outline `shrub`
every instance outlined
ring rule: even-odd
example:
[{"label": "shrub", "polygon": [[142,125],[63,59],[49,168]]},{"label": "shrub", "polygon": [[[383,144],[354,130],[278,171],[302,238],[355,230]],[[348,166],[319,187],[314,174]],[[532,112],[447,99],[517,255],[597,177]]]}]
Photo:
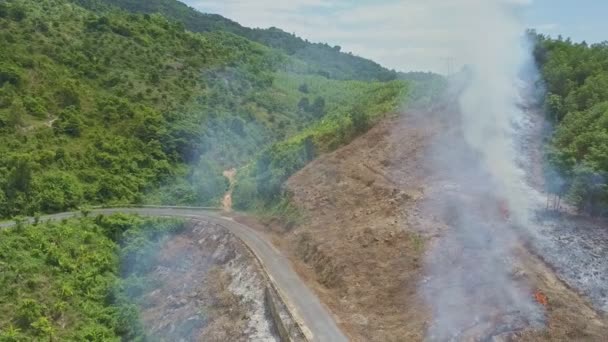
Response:
[{"label": "shrub", "polygon": [[306,97],[302,97],[298,103],[298,109],[302,110],[300,111],[308,112],[310,108],[310,103],[308,98]]},{"label": "shrub", "polygon": [[81,215],[83,218],[87,218],[90,214],[92,211],[92,209],[90,207],[86,206],[81,206],[80,209]]},{"label": "shrub", "polygon": [[28,96],[26,97],[25,97],[23,101],[25,108],[29,114],[35,116],[39,118],[45,118],[47,117],[47,113],[46,109],[42,103],[42,102],[35,98]]},{"label": "shrub", "polygon": [[37,212],[34,215],[33,221],[33,225],[36,226],[40,224],[41,216],[41,214]]},{"label": "shrub", "polygon": [[62,171],[51,171],[42,175],[36,182],[37,193],[41,203],[41,210],[48,212],[58,212],[77,207],[83,199],[84,192],[79,180],[73,174]]},{"label": "shrub", "polygon": [[13,101],[13,103],[9,109],[8,124],[13,127],[19,126],[23,125],[23,120],[26,114],[27,114],[24,106],[22,101],[18,98]]},{"label": "shrub", "polygon": [[19,71],[16,67],[4,63],[0,63],[0,86],[3,86],[7,83],[18,87],[21,83],[21,75]]},{"label": "shrub", "polygon": [[51,324],[47,318],[45,317],[39,317],[35,322],[31,323],[31,327],[36,335],[41,336],[47,337],[51,337],[53,334],[54,330]]},{"label": "shrub", "polygon": [[57,121],[53,126],[53,127],[57,133],[64,134],[74,137],[80,136],[82,127],[82,122],[80,118],[79,114],[75,107],[69,107],[64,110],[60,113]]},{"label": "shrub", "polygon": [[60,88],[55,93],[57,101],[62,108],[73,107],[77,108],[80,107],[80,97],[77,88],[78,88],[76,84],[72,82],[67,82],[60,86]]},{"label": "shrub", "polygon": [[9,325],[8,327],[2,330],[0,330],[0,341],[7,342],[14,342],[25,341],[26,339],[21,332],[21,330],[17,328],[12,325]]},{"label": "shrub", "polygon": [[361,133],[366,131],[369,127],[369,120],[367,116],[361,108],[357,107],[356,107],[354,108],[353,108],[349,115],[351,119],[354,128],[357,133]]},{"label": "shrub", "polygon": [[306,83],[302,83],[299,87],[300,88],[298,88],[300,92],[307,94],[309,93],[309,89],[307,84]]},{"label": "shrub", "polygon": [[13,220],[15,224],[15,229],[20,232],[24,230],[27,224],[27,220],[25,217],[21,216],[17,216],[13,218]]},{"label": "shrub", "polygon": [[316,118],[320,118],[325,115],[325,109],[326,103],[324,98],[322,97],[317,97],[310,108],[310,111]]},{"label": "shrub", "polygon": [[15,21],[19,22],[25,19],[27,15],[26,10],[25,8],[20,5],[14,5],[9,9],[10,18],[14,20]]},{"label": "shrub", "polygon": [[0,3],[0,18],[4,18],[8,17],[9,13],[9,9],[6,3]]},{"label": "shrub", "polygon": [[36,301],[31,299],[23,299],[18,303],[17,307],[16,318],[19,325],[22,329],[29,329],[31,324],[38,321],[39,319],[43,318],[44,309],[42,305]]},{"label": "shrub", "polygon": [[238,181],[233,192],[233,204],[235,209],[244,210],[251,208],[255,202],[257,194],[257,188],[255,183],[252,179],[248,178],[243,178]]},{"label": "shrub", "polygon": [[8,213],[7,209],[8,205],[5,192],[1,189],[0,190],[0,216],[2,217],[6,217]]}]

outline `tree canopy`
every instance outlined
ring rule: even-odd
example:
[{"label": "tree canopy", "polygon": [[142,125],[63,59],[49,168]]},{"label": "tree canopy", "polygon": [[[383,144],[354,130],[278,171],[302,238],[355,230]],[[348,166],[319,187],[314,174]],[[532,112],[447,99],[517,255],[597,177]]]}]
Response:
[{"label": "tree canopy", "polygon": [[608,43],[590,44],[585,42],[575,43],[560,36],[556,39],[532,33],[535,44],[534,55],[542,76],[547,93],[544,102],[544,107],[548,118],[556,127],[548,149],[550,184],[560,184],[549,190],[564,196],[582,211],[594,214],[605,214],[608,196]]}]

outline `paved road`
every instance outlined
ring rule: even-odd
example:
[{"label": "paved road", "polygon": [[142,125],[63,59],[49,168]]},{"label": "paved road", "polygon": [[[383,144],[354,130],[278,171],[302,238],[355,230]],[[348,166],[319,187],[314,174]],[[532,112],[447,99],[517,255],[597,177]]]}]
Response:
[{"label": "paved road", "polygon": [[[253,229],[222,216],[220,212],[208,211],[203,211],[199,209],[187,209],[172,207],[174,208],[118,208],[93,210],[93,214],[130,213],[151,216],[167,216],[187,218],[212,222],[227,228],[244,242],[256,255],[262,263],[267,273],[281,293],[295,318],[301,325],[309,340],[322,342],[329,341],[334,342],[349,341],[339,329],[331,315],[309,288],[305,285],[292,268],[288,259],[282,254],[262,235]],[[42,217],[41,221],[52,220],[59,220],[80,215],[77,211],[46,216]],[[11,227],[12,222],[0,223],[0,227]]]}]

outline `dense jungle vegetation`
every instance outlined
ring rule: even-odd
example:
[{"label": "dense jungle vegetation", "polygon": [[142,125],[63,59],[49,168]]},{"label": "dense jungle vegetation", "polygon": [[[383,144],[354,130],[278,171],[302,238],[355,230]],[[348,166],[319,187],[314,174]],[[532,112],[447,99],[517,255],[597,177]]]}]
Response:
[{"label": "dense jungle vegetation", "polygon": [[165,219],[144,219],[132,216],[116,215],[110,217],[82,218],[61,222],[30,225],[19,223],[16,227],[0,231],[0,341],[145,341],[145,333],[139,318],[138,307],[145,289],[156,285],[147,275],[156,264],[155,253],[168,235],[180,232],[185,226],[182,221]]},{"label": "dense jungle vegetation", "polygon": [[559,37],[555,39],[541,35],[533,35],[535,42],[534,56],[540,69],[547,93],[544,102],[547,115],[555,130],[548,147],[549,168],[547,172],[548,180],[548,187],[551,192],[564,197],[581,211],[595,215],[606,215],[608,206],[608,54],[608,43],[589,44],[585,42],[575,43],[570,40]]},{"label": "dense jungle vegetation", "polygon": [[[320,66],[307,60],[218,29],[195,33],[185,30],[183,23],[169,20],[158,14],[128,13],[98,1],[87,1],[89,8],[80,7],[82,1],[56,0],[0,2],[0,216],[31,215],[37,212],[56,212],[74,208],[82,204],[144,203],[215,205],[227,186],[221,170],[250,164],[255,158],[256,172],[273,179],[268,188],[254,188],[246,181],[240,193],[263,200],[276,197],[282,180],[317,153],[334,147],[346,141],[380,115],[395,109],[407,92],[406,82],[397,80],[386,82],[351,79],[346,72],[329,79],[331,65]],[[370,65],[349,63],[349,73]],[[210,16],[189,13],[204,22]],[[285,163],[278,169],[274,166],[278,160]],[[367,77],[361,79],[384,79],[379,76]],[[378,75],[387,71],[380,67]]]}]

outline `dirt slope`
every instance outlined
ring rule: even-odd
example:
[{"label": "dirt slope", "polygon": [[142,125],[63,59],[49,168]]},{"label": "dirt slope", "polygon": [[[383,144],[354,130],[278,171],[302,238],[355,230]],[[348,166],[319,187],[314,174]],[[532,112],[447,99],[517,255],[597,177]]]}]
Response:
[{"label": "dirt slope", "polygon": [[[439,181],[425,161],[429,146],[435,136],[448,128],[432,115],[410,114],[384,121],[349,145],[316,160],[292,177],[286,186],[293,195],[293,202],[306,216],[305,221],[289,231],[281,230],[277,224],[265,224],[272,228],[275,244],[290,256],[300,274],[318,294],[322,301],[332,310],[341,326],[353,341],[422,341],[432,318],[429,308],[420,294],[419,288],[425,277],[422,260],[429,246],[449,228],[442,218],[422,214],[424,205],[429,205],[429,197],[441,196]],[[516,276],[548,296],[546,329],[539,331],[530,330],[512,335],[518,340],[542,341],[571,340],[603,341],[607,331],[605,318],[592,309],[590,303],[559,280],[550,268],[521,244],[517,249],[519,271]]]},{"label": "dirt slope", "polygon": [[418,283],[422,275],[422,258],[425,237],[419,233],[426,230],[417,203],[424,194],[429,172],[422,167],[426,144],[439,128],[431,123],[420,128],[414,120],[393,119],[385,121],[351,144],[314,162],[289,180],[288,187],[293,194],[293,202],[309,216],[307,222],[286,236],[285,246],[299,265],[300,271],[309,279],[322,298],[338,317],[342,325],[355,341],[414,341],[422,339],[429,316],[428,310],[417,293]]}]

